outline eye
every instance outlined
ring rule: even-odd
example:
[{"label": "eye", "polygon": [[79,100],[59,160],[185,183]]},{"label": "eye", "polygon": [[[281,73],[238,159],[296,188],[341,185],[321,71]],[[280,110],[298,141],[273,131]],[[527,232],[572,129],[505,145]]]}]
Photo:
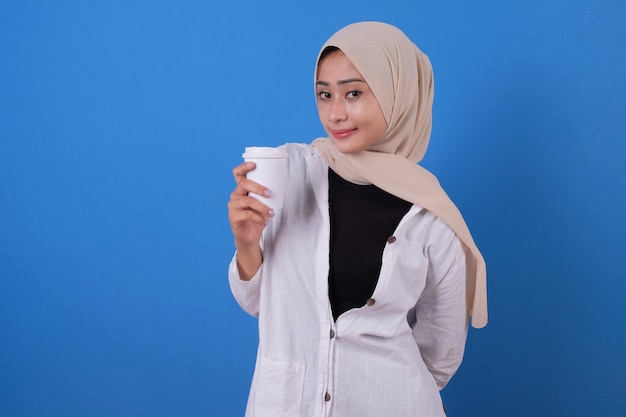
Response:
[{"label": "eye", "polygon": [[347,93],[347,96],[350,98],[355,98],[362,94],[362,92],[357,90],[352,90]]},{"label": "eye", "polygon": [[326,100],[331,98],[331,94],[329,92],[325,91],[320,91],[322,92],[318,92],[317,95],[318,99],[322,100]]}]

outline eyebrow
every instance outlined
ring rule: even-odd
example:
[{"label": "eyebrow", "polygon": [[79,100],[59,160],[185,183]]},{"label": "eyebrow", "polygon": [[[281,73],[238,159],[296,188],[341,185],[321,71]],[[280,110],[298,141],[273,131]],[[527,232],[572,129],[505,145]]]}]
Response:
[{"label": "eyebrow", "polygon": [[[365,81],[359,78],[351,78],[347,79],[341,80],[337,82],[338,85],[342,85],[357,82],[365,83]],[[323,81],[317,81],[316,85],[329,86],[330,84],[329,82]]]}]

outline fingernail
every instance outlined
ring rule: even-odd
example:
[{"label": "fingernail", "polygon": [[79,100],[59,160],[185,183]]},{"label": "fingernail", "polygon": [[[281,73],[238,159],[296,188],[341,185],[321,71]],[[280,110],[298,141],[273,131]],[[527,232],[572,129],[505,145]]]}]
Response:
[{"label": "fingernail", "polygon": [[246,168],[251,168],[253,167],[253,163],[251,162],[246,162],[245,165]]},{"label": "fingernail", "polygon": [[269,197],[268,198],[272,196],[270,195],[272,195],[270,190],[266,189],[265,191],[264,189],[264,193],[265,197]]},{"label": "fingernail", "polygon": [[274,217],[275,215],[275,213],[273,209],[270,209],[268,213],[270,217]]}]

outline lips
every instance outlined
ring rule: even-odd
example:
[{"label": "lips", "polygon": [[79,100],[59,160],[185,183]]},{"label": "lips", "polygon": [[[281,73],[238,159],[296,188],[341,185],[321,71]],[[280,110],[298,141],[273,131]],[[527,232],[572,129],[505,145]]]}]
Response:
[{"label": "lips", "polygon": [[331,134],[334,138],[339,139],[343,139],[347,138],[353,134],[357,129],[355,128],[353,129],[352,129],[331,130]]}]

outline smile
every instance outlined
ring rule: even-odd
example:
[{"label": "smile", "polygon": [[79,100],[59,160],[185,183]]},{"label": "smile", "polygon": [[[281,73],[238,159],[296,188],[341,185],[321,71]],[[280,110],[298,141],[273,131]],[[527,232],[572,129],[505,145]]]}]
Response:
[{"label": "smile", "polygon": [[350,136],[355,132],[356,132],[357,128],[353,128],[355,129],[332,130],[331,129],[331,133],[334,138],[339,139],[344,139]]}]

